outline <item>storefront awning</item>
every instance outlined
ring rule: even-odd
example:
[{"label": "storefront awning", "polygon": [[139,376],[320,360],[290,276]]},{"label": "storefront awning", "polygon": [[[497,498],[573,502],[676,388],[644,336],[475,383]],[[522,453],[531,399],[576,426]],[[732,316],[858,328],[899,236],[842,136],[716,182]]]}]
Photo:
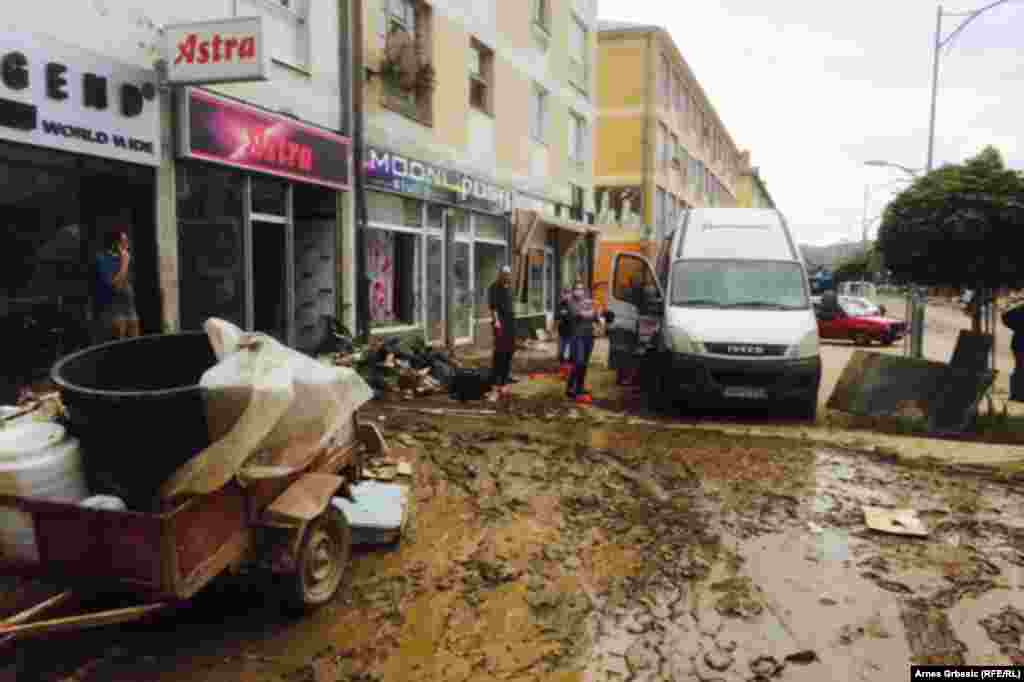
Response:
[{"label": "storefront awning", "polygon": [[518,209],[513,212],[512,222],[513,242],[513,273],[517,292],[521,292],[525,284],[527,269],[527,252],[533,247],[542,246],[546,241],[546,233],[550,230],[557,230],[556,237],[560,253],[565,254],[575,247],[576,243],[587,235],[601,233],[599,228],[582,222],[546,215],[534,210]]}]

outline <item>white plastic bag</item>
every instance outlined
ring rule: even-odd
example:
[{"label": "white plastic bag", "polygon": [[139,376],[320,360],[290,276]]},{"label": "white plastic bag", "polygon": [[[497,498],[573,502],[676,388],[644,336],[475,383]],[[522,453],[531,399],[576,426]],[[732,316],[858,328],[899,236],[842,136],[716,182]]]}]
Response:
[{"label": "white plastic bag", "polygon": [[228,483],[254,454],[278,451],[298,440],[316,440],[319,447],[328,447],[333,441],[351,436],[350,426],[356,410],[372,398],[371,389],[353,369],[327,366],[262,334],[247,334],[220,320],[210,320],[205,327],[215,347],[226,353],[219,363],[205,373],[200,382],[204,397],[212,445],[181,467],[162,489],[164,499],[214,492]]}]

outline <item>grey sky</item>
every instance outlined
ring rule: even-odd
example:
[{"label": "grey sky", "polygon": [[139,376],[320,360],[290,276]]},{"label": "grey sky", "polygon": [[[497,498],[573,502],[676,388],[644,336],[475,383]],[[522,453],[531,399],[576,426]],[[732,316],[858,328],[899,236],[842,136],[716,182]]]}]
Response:
[{"label": "grey sky", "polygon": [[[673,3],[662,0],[599,0],[600,17],[661,25],[670,32],[740,148],[749,149],[778,205],[789,219],[801,243],[821,244],[860,237],[866,183],[872,188],[868,217],[876,217],[900,185],[900,171],[862,166],[863,160],[880,159],[920,169],[926,162],[932,52],[937,4],[931,0],[862,0],[858,3],[742,0]],[[1024,169],[1024,151],[1018,143],[1024,99],[1024,0],[1013,0],[984,14],[965,28],[941,56],[934,163],[959,162],[993,143],[1011,166]],[[973,10],[989,2],[961,0],[962,4],[944,6],[945,12]],[[948,35],[963,19],[949,16],[943,18],[943,35]]]}]

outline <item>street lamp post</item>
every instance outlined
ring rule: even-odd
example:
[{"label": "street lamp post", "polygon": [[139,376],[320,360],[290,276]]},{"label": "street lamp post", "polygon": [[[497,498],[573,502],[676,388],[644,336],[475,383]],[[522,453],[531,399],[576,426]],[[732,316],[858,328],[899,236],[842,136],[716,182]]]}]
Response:
[{"label": "street lamp post", "polygon": [[[926,172],[930,172],[933,168],[937,91],[939,72],[939,59],[941,49],[949,45],[956,36],[972,21],[985,12],[1010,0],[997,0],[985,6],[973,11],[960,13],[944,12],[940,4],[937,9],[936,30],[934,44],[930,116],[927,157]],[[943,16],[965,16],[964,21],[945,38],[941,37]]]},{"label": "street lamp post", "polygon": [[[905,315],[911,331],[905,341],[904,349],[906,354],[913,358],[921,358],[923,354],[923,339],[925,304],[925,300],[916,287],[911,287],[907,297]],[[912,180],[920,177],[921,171],[900,164],[879,160],[871,160],[863,163],[867,166],[895,168],[902,171]],[[867,222],[864,227],[866,244]],[[867,209],[865,202],[865,218]]]}]

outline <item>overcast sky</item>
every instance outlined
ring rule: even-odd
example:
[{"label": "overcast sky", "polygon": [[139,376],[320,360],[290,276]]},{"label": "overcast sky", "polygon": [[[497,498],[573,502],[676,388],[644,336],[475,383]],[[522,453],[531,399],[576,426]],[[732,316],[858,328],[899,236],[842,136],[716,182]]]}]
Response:
[{"label": "overcast sky", "polygon": [[[854,2],[791,0],[766,4],[763,0],[695,0],[677,3],[663,0],[598,0],[600,17],[661,25],[672,35],[740,149],[749,149],[772,195],[802,243],[823,244],[860,237],[866,184],[872,188],[868,219],[876,217],[901,185],[901,171],[863,166],[864,161],[878,159],[922,169],[926,163],[932,56],[937,4],[931,0],[861,0]],[[1024,129],[1024,0],[1010,0],[973,20],[941,54],[934,163],[959,162],[991,144],[999,149],[1010,166],[1024,169],[1024,153],[1017,139]],[[945,12],[976,10],[992,1],[945,5]],[[943,16],[943,36],[948,35],[964,18]]]}]

